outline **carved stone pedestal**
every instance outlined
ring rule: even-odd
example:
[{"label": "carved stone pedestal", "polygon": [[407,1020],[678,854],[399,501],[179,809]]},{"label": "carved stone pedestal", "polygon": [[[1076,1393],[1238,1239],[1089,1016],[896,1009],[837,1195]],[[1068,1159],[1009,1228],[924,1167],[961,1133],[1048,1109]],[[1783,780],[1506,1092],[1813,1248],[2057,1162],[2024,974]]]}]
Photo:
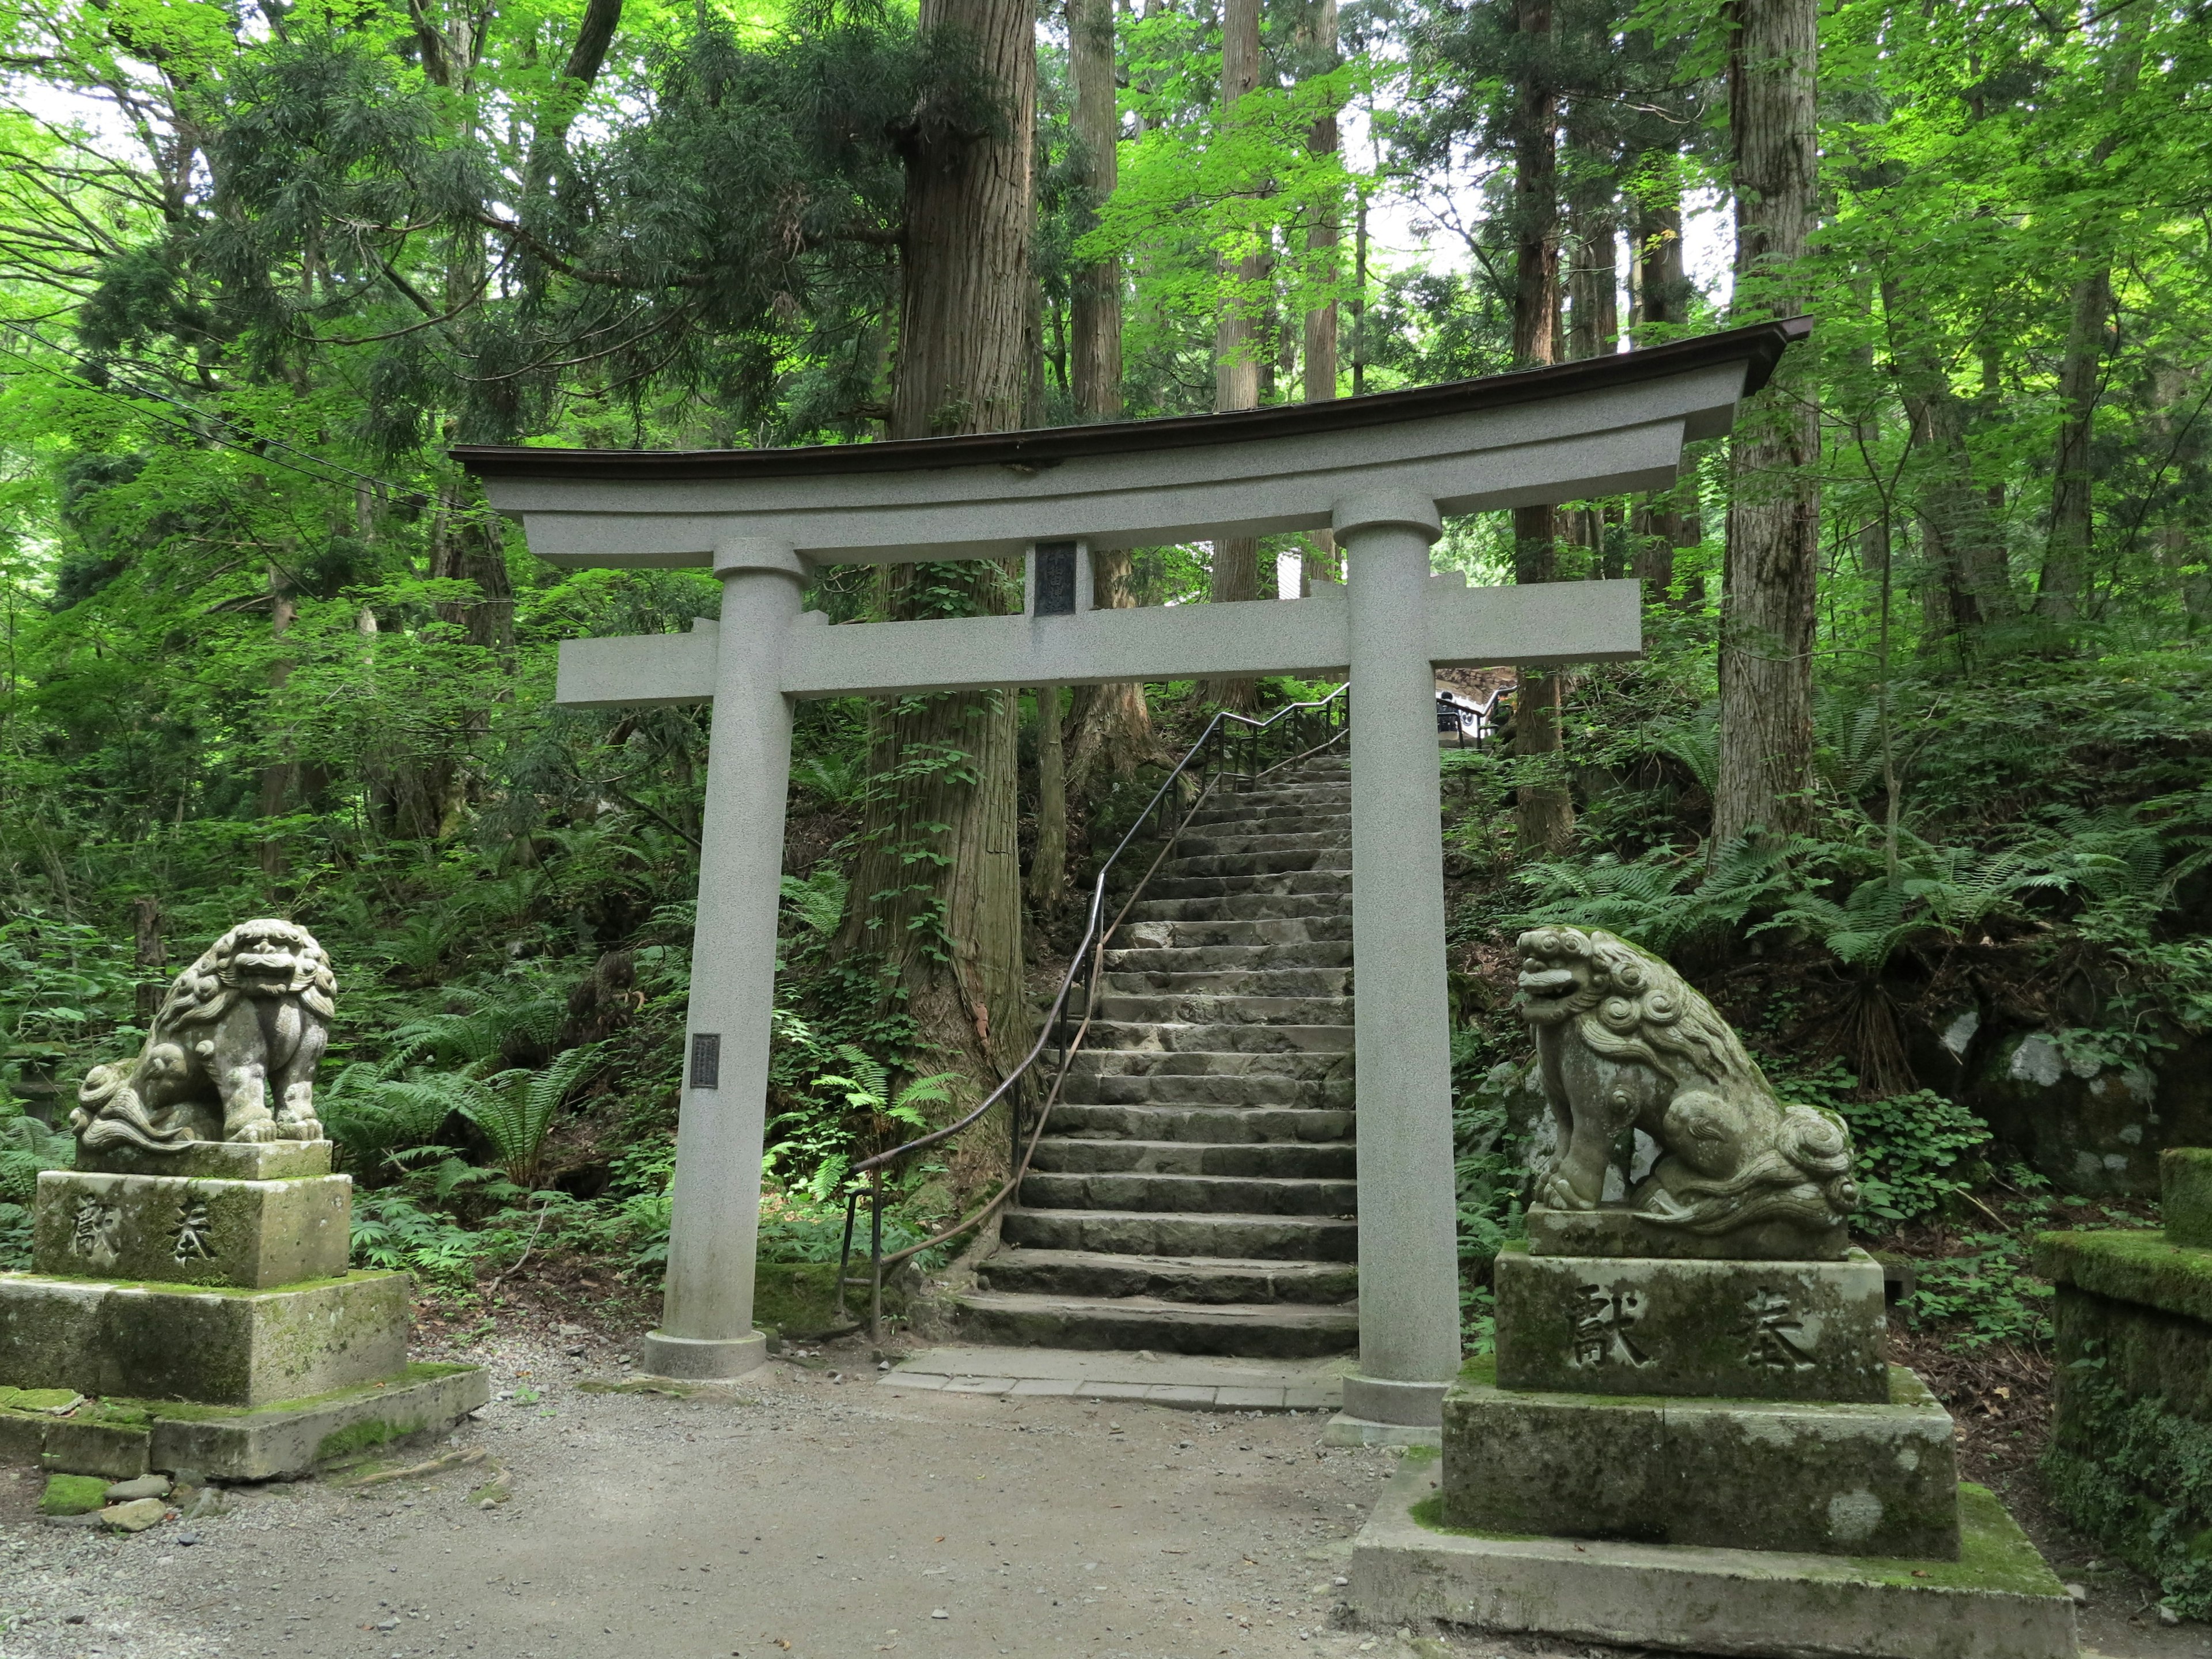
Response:
[{"label": "carved stone pedestal", "polygon": [[1886,1364],[1881,1273],[1860,1251],[1837,1261],[1666,1259],[1541,1254],[1511,1248],[1496,1261],[1497,1353],[1468,1364],[1443,1401],[1441,1458],[1413,1462],[1356,1540],[1349,1599],[1368,1620],[1396,1624],[1425,1619],[1635,1647],[1793,1659],[2074,1659],[2073,1611],[2062,1588],[1992,1496],[1958,1483],[1951,1419],[1911,1371]]},{"label": "carved stone pedestal", "polygon": [[303,1473],[332,1451],[450,1425],[489,1397],[487,1379],[475,1368],[409,1366],[405,1350],[410,1307],[404,1274],[348,1271],[351,1181],[331,1174],[329,1142],[191,1143],[171,1154],[118,1148],[82,1153],[80,1169],[41,1176],[34,1220],[35,1273],[0,1274],[0,1455],[33,1455],[50,1470],[130,1476],[154,1468],[191,1468],[214,1479],[254,1480]]}]

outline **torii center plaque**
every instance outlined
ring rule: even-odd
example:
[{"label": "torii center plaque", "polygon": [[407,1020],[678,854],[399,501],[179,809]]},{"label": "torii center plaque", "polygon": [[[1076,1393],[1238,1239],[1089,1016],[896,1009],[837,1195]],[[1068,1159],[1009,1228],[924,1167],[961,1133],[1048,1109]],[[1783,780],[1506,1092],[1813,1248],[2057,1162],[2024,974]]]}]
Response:
[{"label": "torii center plaque", "polygon": [[[1434,667],[1619,660],[1640,653],[1639,586],[1623,580],[1474,589],[1429,568],[1441,516],[1661,488],[1674,482],[1685,440],[1720,435],[1808,322],[1796,319],[1549,368],[1362,398],[1185,418],[788,450],[661,453],[469,447],[453,452],[544,558],[561,566],[706,567],[724,583],[722,615],[687,634],[570,641],[562,647],[557,700],[586,708],[712,702],[714,711],[665,1315],[642,1358],[647,1370],[676,1376],[734,1376],[760,1363],[765,1343],[752,1328],[754,1262],[793,700],[807,697],[1300,672],[1351,676],[1360,1359],[1344,1395],[1348,1417],[1430,1426],[1461,1360],[1438,775],[1433,714]],[[1091,550],[1328,527],[1346,553],[1346,583],[1294,602],[1093,610],[1087,562]],[[816,565],[1028,556],[1028,602],[1021,616],[832,626],[801,602]]]}]

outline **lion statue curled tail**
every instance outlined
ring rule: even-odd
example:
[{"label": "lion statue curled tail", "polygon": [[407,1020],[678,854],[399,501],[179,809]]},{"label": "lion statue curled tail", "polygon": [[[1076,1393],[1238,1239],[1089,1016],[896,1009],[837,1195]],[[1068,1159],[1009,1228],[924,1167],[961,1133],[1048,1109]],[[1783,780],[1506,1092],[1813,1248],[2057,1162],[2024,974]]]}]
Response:
[{"label": "lion statue curled tail", "polygon": [[1627,1199],[1640,1220],[1676,1234],[1710,1239],[1712,1254],[1732,1254],[1726,1239],[1756,1230],[1766,1244],[1757,1254],[1841,1255],[1844,1220],[1857,1200],[1849,1128],[1832,1112],[1782,1103],[1729,1024],[1665,962],[1605,932],[1553,925],[1521,934],[1520,1010],[1536,1032],[1544,1093],[1559,1122],[1563,1153],[1540,1182],[1535,1202],[1561,1210],[1598,1208],[1613,1146],[1626,1129],[1641,1128],[1662,1154]]},{"label": "lion statue curled tail", "polygon": [[81,1084],[71,1124],[84,1150],[126,1145],[154,1152],[174,1151],[194,1140],[267,1141],[321,1139],[312,1095],[314,1074],[326,1045],[336,988],[329,957],[307,930],[284,920],[258,919],[232,927],[172,982],[135,1059],[93,1067]]}]

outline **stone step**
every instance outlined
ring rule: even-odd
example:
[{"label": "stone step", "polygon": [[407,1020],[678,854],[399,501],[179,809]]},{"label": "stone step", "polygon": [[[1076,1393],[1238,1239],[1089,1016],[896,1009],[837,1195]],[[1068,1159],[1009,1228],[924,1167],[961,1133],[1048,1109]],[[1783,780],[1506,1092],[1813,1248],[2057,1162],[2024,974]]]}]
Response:
[{"label": "stone step", "polygon": [[1134,923],[1188,922],[1215,924],[1237,921],[1308,921],[1341,928],[1338,937],[1350,939],[1349,896],[1322,896],[1264,891],[1227,896],[1149,897],[1131,905],[1127,921]]},{"label": "stone step", "polygon": [[1097,1077],[1268,1079],[1282,1085],[1351,1080],[1354,1070],[1349,1052],[1288,1049],[1239,1052],[1218,1050],[1117,1049],[1087,1046],[1075,1055],[1068,1079]]},{"label": "stone step", "polygon": [[1188,1141],[1212,1147],[1236,1145],[1327,1144],[1347,1142],[1353,1133],[1354,1114],[1349,1109],[1212,1103],[1079,1103],[1062,1101],[1053,1109],[1047,1140],[1059,1135],[1096,1140],[1123,1139],[1155,1145],[1173,1141]]},{"label": "stone step", "polygon": [[[1287,1178],[1352,1181],[1356,1174],[1354,1146],[1352,1142],[1250,1141],[1213,1144],[1186,1138],[1144,1140],[1123,1137],[1093,1139],[1076,1135],[1063,1123],[1055,1123],[1055,1130],[1038,1141],[1030,1169],[1054,1175],[1125,1173],[1242,1178]],[[1255,1204],[1242,1207],[1269,1209],[1271,1205]],[[1114,1207],[1149,1207],[1117,1203]]]},{"label": "stone step", "polygon": [[1351,1263],[1274,1261],[1209,1257],[1160,1257],[1018,1249],[1000,1251],[979,1266],[978,1277],[988,1290],[1000,1292],[1084,1297],[1142,1297],[1179,1304],[1349,1304],[1357,1295],[1357,1267]]},{"label": "stone step", "polygon": [[1005,1212],[1000,1237],[1008,1244],[1030,1248],[1167,1256],[1234,1257],[1261,1260],[1356,1261],[1358,1223],[1348,1219],[1296,1215],[1016,1209]]},{"label": "stone step", "polygon": [[[1138,1072],[1072,1073],[1062,1084],[1063,1104],[1254,1110],[1352,1110],[1356,1091],[1347,1063],[1343,1075],[1326,1074],[1307,1079],[1280,1073],[1239,1074],[1196,1074]],[[1343,1062],[1348,1056],[1326,1056]]]},{"label": "stone step", "polygon": [[1210,801],[1185,820],[1188,830],[1204,833],[1232,829],[1250,830],[1274,829],[1287,832],[1348,830],[1350,820],[1350,790],[1322,796],[1232,798],[1225,801]]},{"label": "stone step", "polygon": [[975,1340],[1098,1350],[1127,1350],[1283,1358],[1318,1357],[1358,1346],[1357,1309],[1274,1304],[1192,1305],[1146,1297],[1086,1298],[976,1291],[957,1297],[963,1334]]},{"label": "stone step", "polygon": [[1349,848],[1255,854],[1221,854],[1170,860],[1154,877],[1152,885],[1156,890],[1163,883],[1184,884],[1197,880],[1222,879],[1248,884],[1228,890],[1253,890],[1253,884],[1289,880],[1301,882],[1313,875],[1335,876],[1348,884],[1351,868]]},{"label": "stone step", "polygon": [[1356,1184],[1352,1180],[1116,1172],[1051,1172],[1032,1169],[1024,1178],[1018,1198],[1026,1209],[1349,1218],[1357,1207]]},{"label": "stone step", "polygon": [[1350,1054],[1354,1042],[1352,1024],[1169,1024],[1094,1019],[1086,1039],[1086,1049],[1173,1053],[1213,1053],[1234,1054],[1297,1053]]},{"label": "stone step", "polygon": [[1304,828],[1279,831],[1226,826],[1201,832],[1187,832],[1176,842],[1177,856],[1274,854],[1293,852],[1343,850],[1349,846],[1348,822],[1345,827],[1322,831]]},{"label": "stone step", "polygon": [[1347,805],[1340,810],[1322,812],[1295,808],[1262,811],[1248,816],[1195,817],[1188,822],[1177,847],[1192,839],[1253,838],[1273,836],[1325,836],[1348,841],[1352,822]]},{"label": "stone step", "polygon": [[1350,915],[1332,910],[1313,916],[1249,920],[1127,921],[1112,935],[1115,948],[1164,949],[1291,946],[1325,944],[1344,947],[1348,963],[1351,933]]},{"label": "stone step", "polygon": [[1108,1023],[1217,1027],[1352,1025],[1352,998],[1344,995],[1296,994],[1279,995],[1198,991],[1188,995],[1145,992],[1127,993],[1104,988],[1093,1006],[1097,1018]]},{"label": "stone step", "polygon": [[1109,972],[1186,974],[1232,971],[1330,970],[1350,968],[1352,961],[1350,940],[1268,945],[1179,945],[1109,950],[1103,953],[1104,966]]},{"label": "stone step", "polygon": [[1155,877],[1146,890],[1157,900],[1235,898],[1241,896],[1263,896],[1273,902],[1304,896],[1325,896],[1341,907],[1349,905],[1352,877],[1348,863],[1342,868],[1256,875],[1206,874],[1176,877],[1164,874]]},{"label": "stone step", "polygon": [[1152,995],[1179,999],[1199,995],[1271,998],[1343,999],[1351,994],[1351,969],[1347,966],[1330,968],[1310,967],[1228,968],[1182,970],[1167,967],[1139,970],[1115,968],[1102,976],[1101,994],[1112,998]]}]

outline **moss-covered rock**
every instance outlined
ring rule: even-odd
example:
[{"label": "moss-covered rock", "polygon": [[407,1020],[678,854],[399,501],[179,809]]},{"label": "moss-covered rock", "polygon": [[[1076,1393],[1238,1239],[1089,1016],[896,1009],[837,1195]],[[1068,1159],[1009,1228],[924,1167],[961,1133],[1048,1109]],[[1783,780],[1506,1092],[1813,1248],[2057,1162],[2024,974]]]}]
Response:
[{"label": "moss-covered rock", "polygon": [[110,1482],[106,1477],[69,1474],[50,1474],[38,1505],[40,1515],[72,1516],[94,1512],[106,1506],[106,1491]]}]

